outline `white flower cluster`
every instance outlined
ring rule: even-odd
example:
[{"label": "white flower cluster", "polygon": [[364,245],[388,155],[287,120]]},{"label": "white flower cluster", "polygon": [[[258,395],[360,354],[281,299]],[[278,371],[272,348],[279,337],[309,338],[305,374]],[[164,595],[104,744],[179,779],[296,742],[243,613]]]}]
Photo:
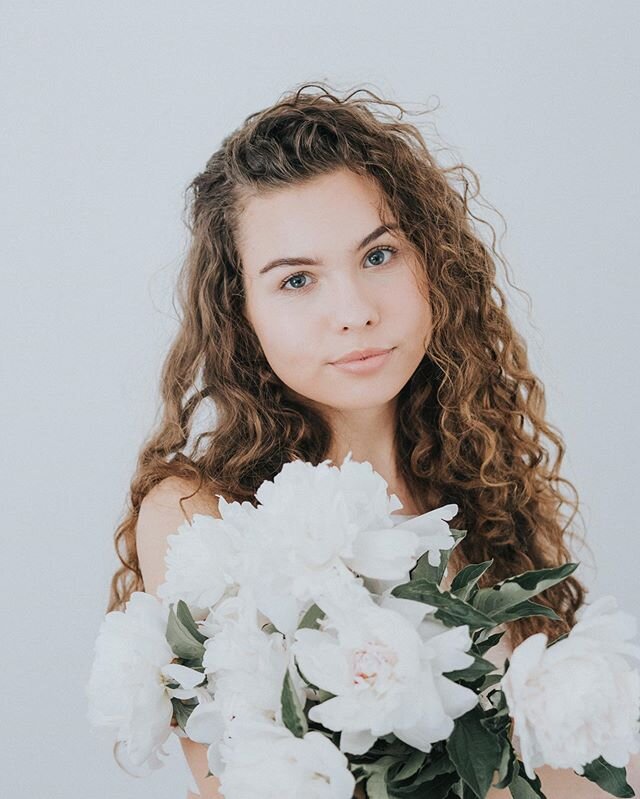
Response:
[{"label": "white flower cluster", "polygon": [[519,739],[523,764],[529,777],[535,778],[534,769],[545,764],[555,768],[570,768],[583,775],[585,765],[601,756],[612,766],[626,767],[631,753],[640,753],[640,646],[630,643],[636,634],[637,625],[634,617],[619,610],[614,596],[603,596],[587,607],[567,637],[548,647],[547,635],[540,633],[530,636],[514,649],[509,665],[501,683],[514,723],[514,732]]},{"label": "white flower cluster", "polygon": [[[390,733],[426,753],[453,730],[453,720],[478,703],[477,693],[444,677],[443,673],[473,664],[468,626],[451,629],[430,616],[430,605],[389,595],[392,587],[406,580],[423,552],[433,566],[440,562],[440,552],[454,544],[447,522],[458,512],[452,504],[395,525],[391,512],[403,507],[395,495],[387,495],[387,482],[366,463],[352,462],[350,452],[341,467],[295,461],[286,464],[273,481],[264,481],[256,495],[260,506],[219,501],[220,519],[197,514],[168,539],[166,581],[157,592],[161,600],[134,593],[124,612],[108,613],[99,637],[89,691],[94,723],[114,723],[133,763],[157,764],[157,751],[170,733],[171,697],[199,700],[184,728],[189,739],[208,744],[209,768],[220,780],[225,797],[281,796],[284,784],[296,795],[352,799],[355,782],[344,753],[365,753],[379,737]],[[169,606],[185,601],[205,638],[202,671],[177,664],[164,636]],[[283,723],[281,693],[287,671],[300,704],[319,697],[314,685],[331,697],[310,706],[309,719],[341,734],[339,748],[317,729],[297,738]],[[316,628],[298,626],[314,604],[324,615]],[[94,712],[100,705],[106,709],[99,720]]]},{"label": "white flower cluster", "polygon": [[[481,698],[476,691],[444,675],[476,665],[469,625],[445,626],[426,602],[392,596],[391,588],[407,582],[421,555],[432,568],[440,565],[441,554],[455,545],[448,523],[459,511],[453,503],[395,525],[390,513],[402,507],[396,495],[387,495],[387,482],[366,463],[352,462],[350,452],[341,467],[295,461],[285,464],[273,481],[264,481],[256,495],[259,505],[219,501],[220,518],[197,514],[168,539],[166,579],[156,598],[136,591],[123,611],[108,613],[99,632],[88,690],[91,723],[114,726],[130,764],[158,768],[176,704],[188,719],[178,734],[207,745],[209,767],[226,799],[275,798],[286,794],[317,799],[352,799],[355,784],[348,757],[367,753],[379,738],[390,735],[426,754],[436,742],[447,741],[454,730],[454,721],[476,707]],[[629,641],[637,634],[633,617],[619,612],[614,597],[604,597],[588,609],[566,638],[549,646],[546,635],[533,635],[515,649],[500,684],[528,778],[534,780],[536,767],[572,768],[578,773],[601,756],[613,768],[627,765],[630,753],[640,751],[640,648]],[[168,642],[167,624],[180,600],[189,607],[196,658],[177,658]],[[506,603],[531,590],[515,578],[505,586]]]}]

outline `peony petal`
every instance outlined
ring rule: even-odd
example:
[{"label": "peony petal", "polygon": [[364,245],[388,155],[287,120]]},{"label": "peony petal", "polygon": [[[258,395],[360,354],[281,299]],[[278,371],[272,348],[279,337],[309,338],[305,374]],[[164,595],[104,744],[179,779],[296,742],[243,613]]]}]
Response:
[{"label": "peony petal", "polygon": [[215,702],[200,703],[191,713],[185,725],[185,731],[189,738],[196,742],[210,744],[213,742],[217,742],[221,739],[224,728],[224,719],[220,709]]},{"label": "peony petal", "polygon": [[308,681],[317,686],[334,694],[349,690],[351,686],[349,670],[344,651],[340,647],[333,636],[322,631],[306,628],[301,628],[294,633],[294,642],[291,646],[291,651],[298,663],[301,672]]},{"label": "peony petal", "polygon": [[416,550],[418,539],[414,532],[407,530],[399,530],[397,526],[390,529],[382,529],[368,530],[360,532],[353,543],[353,557],[347,561],[349,566],[358,573],[369,578],[391,580],[400,579],[416,565]]},{"label": "peony petal", "polygon": [[423,621],[426,614],[436,610],[438,608],[419,601],[393,596],[388,589],[382,594],[379,606],[400,613],[417,629]]},{"label": "peony petal", "polygon": [[340,737],[340,751],[352,754],[359,755],[366,753],[378,739],[367,730],[352,731],[342,730]]},{"label": "peony petal", "polygon": [[424,726],[421,722],[411,727],[395,728],[394,733],[399,739],[418,750],[427,753],[431,751],[432,744],[438,741],[446,740],[450,735],[454,728],[454,721],[449,717],[444,714],[438,726]]},{"label": "peony petal", "polygon": [[127,745],[127,750],[132,762],[137,766],[142,765],[150,756],[154,749],[166,741],[172,731],[170,724],[173,714],[173,706],[168,696],[164,690],[156,692],[156,696],[152,698],[150,689],[142,692],[139,698],[134,704],[131,721],[131,733]]},{"label": "peony petal", "polygon": [[199,671],[176,663],[172,663],[165,666],[161,669],[161,673],[170,680],[177,683],[184,688],[193,688],[201,683],[205,680],[206,675]]}]

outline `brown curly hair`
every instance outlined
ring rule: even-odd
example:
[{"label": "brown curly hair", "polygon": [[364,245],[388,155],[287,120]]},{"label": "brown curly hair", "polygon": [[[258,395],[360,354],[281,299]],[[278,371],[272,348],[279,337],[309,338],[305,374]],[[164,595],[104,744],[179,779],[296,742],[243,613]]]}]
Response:
[{"label": "brown curly hair", "polygon": [[[247,117],[243,125],[227,137],[186,189],[190,246],[177,285],[182,324],[164,362],[161,378],[162,416],[140,451],[125,516],[115,533],[115,548],[122,565],[112,579],[108,610],[122,609],[133,591],[144,590],[136,549],[135,530],[142,499],[166,476],[182,477],[197,488],[235,501],[252,500],[261,482],[274,478],[285,462],[298,458],[316,464],[325,459],[332,439],[329,423],[276,377],[265,358],[256,334],[245,317],[241,263],[236,246],[238,223],[245,197],[298,183],[342,167],[375,180],[423,268],[429,288],[433,319],[432,336],[420,365],[399,394],[395,439],[396,457],[403,478],[421,512],[455,501],[460,510],[450,526],[468,533],[452,554],[451,567],[494,559],[494,564],[478,583],[482,587],[523,571],[559,565],[571,559],[567,537],[577,535],[570,526],[579,509],[574,484],[558,475],[566,447],[560,434],[545,418],[545,388],[529,367],[526,344],[507,315],[505,294],[496,284],[496,262],[507,264],[495,249],[495,231],[490,249],[474,229],[468,201],[479,195],[477,174],[461,163],[447,168],[437,163],[419,128],[401,120],[406,109],[363,88],[340,97],[322,81],[300,85],[271,106]],[[535,632],[546,632],[551,640],[572,628],[586,596],[586,587],[573,575],[539,595],[536,600],[555,609],[562,621],[534,616],[509,624],[513,647]],[[197,409],[215,407],[216,422],[190,443]],[[371,105],[399,108],[399,118]],[[543,437],[558,450],[553,463]],[[573,491],[573,499],[564,498],[562,483]],[[568,518],[562,512],[563,504],[572,510]],[[455,187],[457,174],[464,188]]]}]

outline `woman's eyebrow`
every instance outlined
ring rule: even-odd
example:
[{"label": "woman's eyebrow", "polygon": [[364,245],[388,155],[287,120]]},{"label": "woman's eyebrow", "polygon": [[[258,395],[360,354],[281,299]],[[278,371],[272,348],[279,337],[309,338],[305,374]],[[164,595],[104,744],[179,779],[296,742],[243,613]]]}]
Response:
[{"label": "woman's eyebrow", "polygon": [[[315,259],[303,257],[286,257],[272,260],[260,269],[259,275],[265,274],[272,269],[279,267],[286,267],[300,265],[305,265],[316,266],[320,263]],[[390,232],[399,228],[398,224],[391,224],[387,225],[382,225],[378,227],[364,238],[354,249],[356,253],[361,250],[378,238],[385,232]]]}]

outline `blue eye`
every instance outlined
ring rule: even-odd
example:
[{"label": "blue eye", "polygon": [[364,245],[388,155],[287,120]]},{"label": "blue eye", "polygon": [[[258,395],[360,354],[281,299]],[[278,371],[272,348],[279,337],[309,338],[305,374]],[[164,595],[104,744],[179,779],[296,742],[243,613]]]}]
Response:
[{"label": "blue eye", "polygon": [[[280,289],[284,289],[287,284],[291,281],[308,276],[307,273],[301,272],[302,273],[297,273],[293,275],[288,278],[281,284]],[[304,284],[303,286],[297,285],[299,286],[293,286],[294,290],[295,289],[305,288]]]},{"label": "blue eye", "polygon": [[[389,252],[391,256],[386,263],[392,260],[393,256],[397,251],[397,249],[393,247],[389,246],[380,246],[371,251],[366,257],[365,260],[369,259],[372,255],[378,252]],[[381,265],[381,262],[376,264],[372,264],[375,266]]]},{"label": "blue eye", "polygon": [[[374,266],[384,266],[389,263],[397,252],[397,248],[384,245],[386,246],[379,246],[370,251],[365,257],[365,261],[369,259],[373,254],[380,252],[390,252],[390,258],[385,262],[383,262],[372,264]],[[290,289],[285,288],[290,282],[298,278],[310,276],[305,272],[298,272],[288,277],[281,283],[279,288],[286,291],[289,290],[299,291],[305,289],[308,285],[302,285],[294,286]]]}]

